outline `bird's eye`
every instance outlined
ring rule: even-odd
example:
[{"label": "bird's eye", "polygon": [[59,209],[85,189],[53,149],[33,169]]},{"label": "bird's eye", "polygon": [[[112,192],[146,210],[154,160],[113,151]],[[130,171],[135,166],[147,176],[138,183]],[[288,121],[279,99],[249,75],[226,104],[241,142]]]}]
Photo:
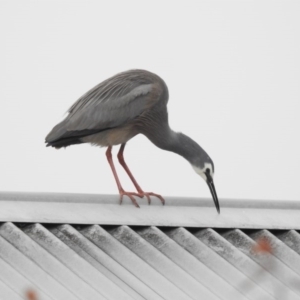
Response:
[{"label": "bird's eye", "polygon": [[205,171],[205,173],[211,174],[210,173],[210,169],[208,167]]}]

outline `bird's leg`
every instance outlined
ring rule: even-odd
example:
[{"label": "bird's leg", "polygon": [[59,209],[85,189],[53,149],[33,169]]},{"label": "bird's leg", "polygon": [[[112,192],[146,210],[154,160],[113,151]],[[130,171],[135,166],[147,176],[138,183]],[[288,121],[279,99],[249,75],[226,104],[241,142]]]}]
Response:
[{"label": "bird's leg", "polygon": [[130,178],[140,196],[146,196],[149,204],[151,203],[151,199],[150,196],[154,196],[160,199],[163,205],[165,202],[164,198],[161,195],[150,192],[144,192],[139,185],[132,174],[127,165],[125,162],[123,154],[126,143],[122,144],[120,148],[117,156],[118,156],[119,163],[120,163]]},{"label": "bird's leg", "polygon": [[125,192],[121,185],[120,181],[117,174],[115,167],[113,163],[112,155],[111,150],[112,150],[112,146],[109,146],[107,149],[106,153],[107,159],[108,161],[114,176],[115,180],[116,181],[120,196],[120,205],[122,202],[123,196],[126,195],[128,196],[136,207],[140,207],[139,206],[134,197],[135,196],[142,197],[142,196],[136,193],[130,192]]}]

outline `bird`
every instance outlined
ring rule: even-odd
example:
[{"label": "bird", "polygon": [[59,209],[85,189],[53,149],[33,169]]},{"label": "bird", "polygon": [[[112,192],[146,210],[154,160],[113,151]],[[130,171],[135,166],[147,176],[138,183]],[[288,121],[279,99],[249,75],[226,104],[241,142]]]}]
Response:
[{"label": "bird", "polygon": [[[167,106],[169,95],[168,87],[162,78],[148,70],[134,69],[119,73],[105,80],[91,89],[82,96],[70,107],[64,120],[55,126],[45,138],[46,146],[51,146],[58,149],[72,145],[87,143],[102,147],[107,147],[106,156],[116,182],[120,196],[120,204],[124,196],[128,196],[136,207],[139,207],[135,197],[146,197],[150,205],[151,197],[156,197],[165,205],[165,200],[161,195],[151,192],[144,192],[132,174],[125,161],[123,156],[126,143],[138,134],[143,134],[158,148],[178,154],[187,160],[191,165],[196,173],[202,177],[209,187],[217,211],[220,215],[220,207],[213,179],[215,170],[213,161],[201,146],[185,134],[174,131],[169,127]],[[112,146],[121,145],[117,157],[119,162],[126,172],[138,192],[128,192],[123,189],[114,165],[112,155]]]}]

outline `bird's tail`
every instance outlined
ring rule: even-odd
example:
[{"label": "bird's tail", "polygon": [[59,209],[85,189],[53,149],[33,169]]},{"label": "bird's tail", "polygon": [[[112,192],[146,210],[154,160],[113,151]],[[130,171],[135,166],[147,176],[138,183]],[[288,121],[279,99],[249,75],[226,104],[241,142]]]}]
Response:
[{"label": "bird's tail", "polygon": [[48,143],[54,142],[54,141],[59,139],[64,136],[67,131],[66,124],[65,120],[63,120],[63,121],[56,125],[45,138],[45,142]]},{"label": "bird's tail", "polygon": [[60,148],[69,146],[75,144],[79,144],[83,143],[79,137],[73,134],[67,130],[66,124],[66,120],[63,120],[63,121],[56,125],[45,138],[45,142],[47,147],[51,146],[58,149]]},{"label": "bird's tail", "polygon": [[107,129],[95,129],[73,130],[68,130],[67,121],[66,119],[65,119],[54,127],[51,131],[46,137],[45,139],[46,145],[47,147],[51,146],[56,148],[58,149],[64,147],[70,146],[71,145],[84,143],[81,138],[100,132]]},{"label": "bird's tail", "polygon": [[57,140],[52,142],[47,142],[46,140],[46,147],[50,147],[49,146],[53,147],[57,149],[59,149],[63,147],[67,147],[71,145],[84,143],[80,138],[72,137],[70,138],[66,138]]}]

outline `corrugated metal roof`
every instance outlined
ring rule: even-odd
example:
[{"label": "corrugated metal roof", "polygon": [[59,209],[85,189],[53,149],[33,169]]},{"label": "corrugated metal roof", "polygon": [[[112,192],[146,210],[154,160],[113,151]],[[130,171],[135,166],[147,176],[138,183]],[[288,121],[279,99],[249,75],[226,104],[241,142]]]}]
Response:
[{"label": "corrugated metal roof", "polygon": [[[300,299],[300,234],[292,227],[285,229],[268,230],[263,227],[259,229],[225,228],[210,228],[203,226],[186,227],[182,226],[163,226],[153,225],[137,226],[141,222],[136,216],[134,225],[121,225],[115,221],[121,211],[117,210],[117,216],[113,217],[116,225],[92,224],[55,224],[49,217],[47,223],[40,223],[33,220],[27,223],[19,223],[13,219],[0,224],[0,299],[24,299],[25,290],[29,288],[36,290],[39,300],[50,299],[80,299],[84,300],[93,299],[198,299],[225,299],[236,300],[251,299],[255,300],[264,299]],[[51,195],[47,194],[48,200],[41,201],[40,193],[30,199],[29,195],[12,194],[10,199],[2,193],[0,200],[0,209],[14,208],[9,212],[1,212],[0,217],[6,214],[15,214],[20,203],[26,203],[32,207],[36,204],[35,212],[45,210],[43,202],[54,206],[60,202],[49,200]],[[155,206],[155,210],[159,208],[165,212],[165,218],[179,218],[180,212],[185,207],[182,203],[179,208],[175,205],[168,207]],[[299,212],[296,205],[282,209],[279,204],[273,208],[267,207],[261,209],[265,211],[277,210],[277,215],[289,211]],[[113,214],[113,207],[121,208],[119,205],[100,202],[95,203],[102,214],[110,210]],[[145,205],[138,209],[130,205],[124,205],[126,213],[130,216],[132,207],[137,215],[143,210],[152,215],[151,208]],[[64,207],[82,203],[78,200],[64,199]],[[62,199],[62,195],[54,195],[54,199]],[[71,218],[77,218],[77,211],[73,210],[74,214]],[[148,216],[147,222],[156,222]],[[90,201],[90,209],[95,208]],[[227,210],[241,209],[232,207]],[[206,211],[214,207],[206,207]],[[53,206],[51,213],[55,212]]]},{"label": "corrugated metal roof", "polygon": [[[16,224],[7,222],[0,225],[0,299],[23,299],[24,291],[28,288],[34,288],[42,299],[178,299],[300,299],[300,265],[299,246],[296,252],[290,245],[296,246],[300,239],[300,235],[296,230],[271,232],[267,230],[244,231],[235,229],[217,231],[213,229],[149,227],[82,225],[68,225]],[[262,238],[268,240],[272,248],[272,254],[261,254],[254,251],[255,241]]]}]

